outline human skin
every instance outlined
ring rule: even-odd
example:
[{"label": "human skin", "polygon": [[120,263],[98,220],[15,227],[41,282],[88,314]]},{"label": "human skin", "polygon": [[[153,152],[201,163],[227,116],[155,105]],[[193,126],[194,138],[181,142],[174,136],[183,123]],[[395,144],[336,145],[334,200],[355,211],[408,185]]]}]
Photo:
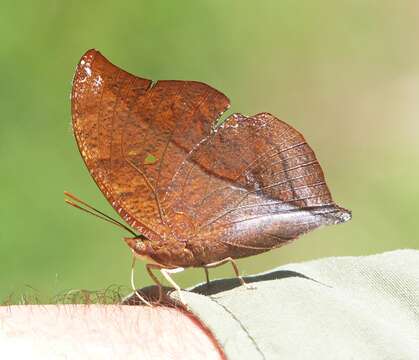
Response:
[{"label": "human skin", "polygon": [[181,309],[160,306],[156,307],[117,305],[83,305],[63,304],[61,305],[17,305],[0,307],[0,351],[2,358],[10,354],[11,358],[50,359],[48,358],[85,359],[107,358],[121,359],[224,359],[222,352],[209,331],[196,319]]}]

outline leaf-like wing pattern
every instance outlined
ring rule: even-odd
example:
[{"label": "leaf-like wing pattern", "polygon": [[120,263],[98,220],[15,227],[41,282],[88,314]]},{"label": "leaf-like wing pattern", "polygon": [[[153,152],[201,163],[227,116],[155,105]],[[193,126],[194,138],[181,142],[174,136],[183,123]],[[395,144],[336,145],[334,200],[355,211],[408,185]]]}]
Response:
[{"label": "leaf-like wing pattern", "polygon": [[215,255],[211,252],[215,241],[229,246],[233,257],[245,256],[277,247],[290,240],[319,226],[343,222],[350,218],[350,213],[333,202],[321,168],[312,150],[298,131],[270,114],[263,113],[251,117],[235,114],[228,118],[225,123],[192,150],[177,172],[163,202],[171,228],[177,236],[187,237],[191,248],[204,264]]},{"label": "leaf-like wing pattern", "polygon": [[193,147],[210,133],[212,124],[229,106],[229,100],[221,93],[205,84],[191,81],[159,81],[154,84],[149,80],[134,76],[113,65],[97,51],[91,49],[81,58],[73,81],[72,104],[73,130],[82,156],[92,176],[108,200],[124,219],[128,223],[155,242],[167,238],[170,231],[164,221],[164,215],[160,206],[160,199],[165,192],[176,170]]},{"label": "leaf-like wing pattern", "polygon": [[[90,50],[81,58],[73,81],[72,102],[73,129],[82,156],[92,176],[107,199],[126,222],[148,238],[143,254],[166,266],[199,266],[229,257],[238,258],[269,250],[320,226],[342,222],[350,219],[350,212],[336,205],[332,199],[321,168],[312,150],[298,131],[271,115],[264,113],[249,117],[238,114],[231,115],[222,126],[212,129],[218,118],[229,106],[229,100],[225,95],[205,84],[191,81],[152,81],[132,75],[113,65],[95,50]],[[135,239],[130,246],[135,250]]]}]

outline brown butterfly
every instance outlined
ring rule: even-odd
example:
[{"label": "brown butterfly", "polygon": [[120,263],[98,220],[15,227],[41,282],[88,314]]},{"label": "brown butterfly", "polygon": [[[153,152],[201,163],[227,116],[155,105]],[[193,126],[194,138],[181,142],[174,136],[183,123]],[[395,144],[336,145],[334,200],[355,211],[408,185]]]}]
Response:
[{"label": "brown butterfly", "polygon": [[234,259],[255,255],[278,247],[319,226],[341,223],[351,219],[351,213],[333,202],[321,168],[313,152],[302,135],[291,126],[267,113],[262,113],[248,117],[237,113],[230,116],[219,126],[216,122],[231,104],[226,96],[208,85],[193,81],[153,81],[134,76],[112,64],[96,50],[90,50],[81,58],[74,77],[71,100],[73,128],[79,149],[90,173],[105,197],[120,215],[139,235],[123,224],[98,211],[75,197],[67,193],[74,201],[86,206],[89,210],[69,200],[70,204],[90,212],[130,231],[134,237],[124,239],[136,257],[146,259],[148,272],[161,289],[161,285],[151,270],[158,269],[175,288],[180,289],[168,274],[187,267],[204,267],[208,280],[208,268],[231,262],[238,277],[244,283],[238,272]]}]

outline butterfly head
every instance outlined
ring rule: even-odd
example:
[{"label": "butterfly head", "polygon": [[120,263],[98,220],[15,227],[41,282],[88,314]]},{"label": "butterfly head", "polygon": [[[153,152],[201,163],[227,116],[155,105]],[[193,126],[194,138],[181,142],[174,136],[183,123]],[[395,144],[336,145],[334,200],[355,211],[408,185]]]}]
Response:
[{"label": "butterfly head", "polygon": [[133,237],[125,237],[124,240],[129,247],[130,247],[134,254],[143,255],[146,251],[146,246],[144,242],[145,238],[146,237],[139,235],[141,236]]}]

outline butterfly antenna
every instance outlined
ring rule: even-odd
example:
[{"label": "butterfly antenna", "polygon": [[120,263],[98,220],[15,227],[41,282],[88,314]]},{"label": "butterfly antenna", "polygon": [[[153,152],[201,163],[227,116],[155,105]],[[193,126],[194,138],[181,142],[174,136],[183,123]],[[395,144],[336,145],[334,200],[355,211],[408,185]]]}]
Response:
[{"label": "butterfly antenna", "polygon": [[[64,194],[73,200],[65,199],[63,200],[68,204],[78,209],[90,214],[124,229],[129,232],[136,237],[139,236],[134,232],[130,228],[118,221],[104,213],[100,211],[78,198],[72,194],[68,192],[64,191]],[[84,205],[84,207],[78,204]]]}]

